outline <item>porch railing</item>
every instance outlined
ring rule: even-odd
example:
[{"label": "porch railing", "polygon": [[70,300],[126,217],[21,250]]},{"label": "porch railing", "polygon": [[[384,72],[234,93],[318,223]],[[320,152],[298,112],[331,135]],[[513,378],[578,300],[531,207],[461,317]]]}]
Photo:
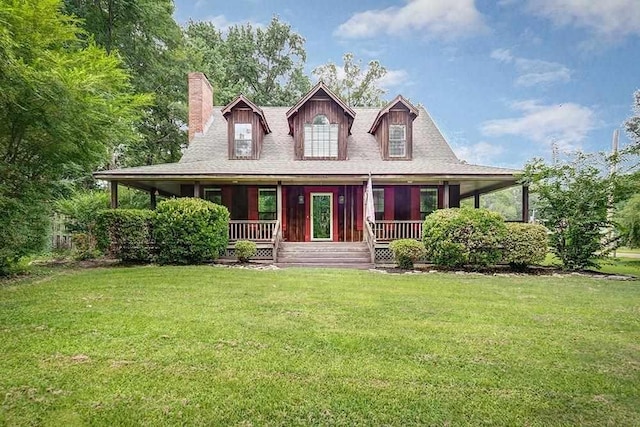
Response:
[{"label": "porch railing", "polygon": [[234,242],[240,240],[248,240],[256,242],[272,242],[274,238],[274,234],[277,230],[277,225],[280,223],[276,220],[229,220],[229,241]]},{"label": "porch railing", "polygon": [[381,220],[372,225],[376,241],[380,242],[381,241],[386,242],[401,239],[410,239],[421,240],[422,236],[422,221],[418,221],[414,220],[410,221]]}]

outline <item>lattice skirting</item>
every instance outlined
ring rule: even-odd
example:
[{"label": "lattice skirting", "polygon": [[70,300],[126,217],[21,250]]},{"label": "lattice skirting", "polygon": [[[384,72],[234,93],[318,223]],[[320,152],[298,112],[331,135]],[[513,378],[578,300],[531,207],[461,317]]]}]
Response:
[{"label": "lattice skirting", "polygon": [[[252,257],[252,259],[261,260],[273,260],[273,248],[268,247],[262,248],[258,247],[256,256]],[[236,259],[235,252],[235,248],[231,247],[227,247],[225,254],[221,257],[228,259]]]},{"label": "lattice skirting", "polygon": [[384,247],[376,247],[375,250],[375,262],[378,263],[394,263],[394,258],[392,253],[390,249],[386,246]]}]

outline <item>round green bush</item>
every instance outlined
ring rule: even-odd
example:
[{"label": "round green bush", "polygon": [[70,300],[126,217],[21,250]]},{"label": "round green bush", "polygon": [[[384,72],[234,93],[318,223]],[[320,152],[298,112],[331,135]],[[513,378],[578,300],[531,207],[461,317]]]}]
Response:
[{"label": "round green bush", "polygon": [[235,246],[235,254],[237,258],[240,262],[247,262],[253,257],[257,254],[257,247],[254,242],[245,240],[241,240],[236,242]]},{"label": "round green bush", "polygon": [[506,231],[506,226],[501,215],[484,209],[462,208],[446,209],[438,210],[426,217],[423,227],[423,239],[428,259],[437,265],[452,267],[458,267],[466,264],[473,266],[485,266],[494,264],[501,260],[502,252],[501,247]]},{"label": "round green bush", "polygon": [[181,198],[162,201],[158,204],[153,227],[153,234],[157,250],[157,261],[161,264],[193,264],[207,262],[217,259],[226,249],[228,242],[228,235],[229,213],[227,208],[199,198]]},{"label": "round green bush", "polygon": [[538,224],[516,223],[506,223],[507,231],[503,243],[503,261],[509,263],[512,268],[517,269],[523,269],[528,265],[539,263],[544,260],[548,251],[548,238],[547,229],[543,226]]},{"label": "round green bush", "polygon": [[414,263],[424,257],[426,253],[425,247],[422,243],[412,239],[401,239],[393,241],[389,244],[389,248],[393,254],[395,261],[399,268],[406,269],[411,269],[414,267]]}]

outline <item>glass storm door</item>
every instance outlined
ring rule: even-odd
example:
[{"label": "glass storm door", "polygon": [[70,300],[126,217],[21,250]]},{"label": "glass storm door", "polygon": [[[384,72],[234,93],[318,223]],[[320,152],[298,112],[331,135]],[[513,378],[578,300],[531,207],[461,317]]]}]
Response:
[{"label": "glass storm door", "polygon": [[333,207],[333,193],[311,193],[311,240],[316,241],[328,241],[332,240],[333,228],[332,216]]}]

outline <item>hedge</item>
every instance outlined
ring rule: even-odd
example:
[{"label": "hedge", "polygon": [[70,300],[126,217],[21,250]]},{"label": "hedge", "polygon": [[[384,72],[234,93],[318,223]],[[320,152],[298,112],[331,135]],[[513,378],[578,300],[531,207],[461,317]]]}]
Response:
[{"label": "hedge", "polygon": [[228,243],[229,212],[227,208],[199,198],[180,198],[162,201],[158,204],[154,221],[153,234],[157,248],[157,261],[162,264],[185,264],[200,263],[215,260],[225,251]]},{"label": "hedge", "polygon": [[544,226],[537,224],[515,223],[507,223],[507,233],[503,242],[503,262],[509,263],[514,269],[522,269],[529,265],[542,262],[545,258],[548,251],[548,239],[547,230]]},{"label": "hedge", "polygon": [[143,209],[112,209],[99,212],[97,217],[96,236],[98,249],[126,262],[148,262],[153,260],[153,250],[152,229],[155,215],[154,211]]},{"label": "hedge", "polygon": [[439,209],[425,218],[423,229],[423,239],[427,253],[427,258],[436,265],[452,267],[457,267],[465,265],[478,266],[485,266],[497,263],[502,257],[502,243],[507,230],[504,220],[500,214],[483,209],[463,208]]}]

